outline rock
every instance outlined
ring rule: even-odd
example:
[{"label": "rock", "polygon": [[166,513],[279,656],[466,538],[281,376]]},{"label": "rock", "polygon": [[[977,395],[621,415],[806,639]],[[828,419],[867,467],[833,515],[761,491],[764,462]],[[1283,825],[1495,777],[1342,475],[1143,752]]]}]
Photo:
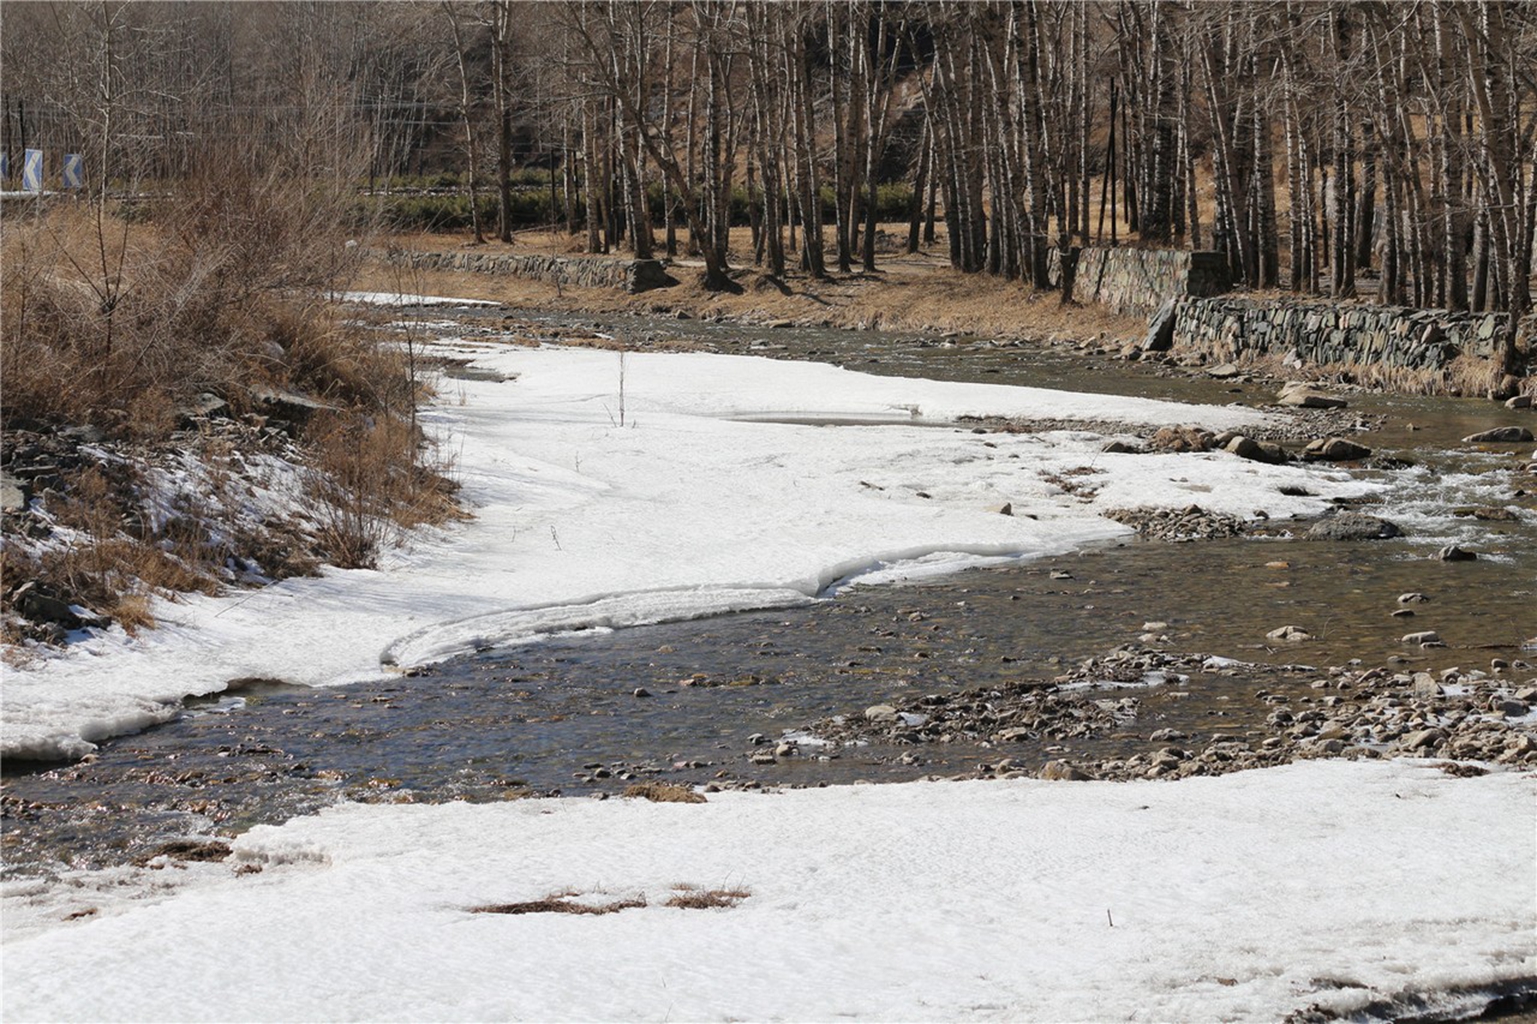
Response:
[{"label": "rock", "polygon": [[638,687],[633,690],[633,697],[642,698],[653,696],[648,690],[643,687]]},{"label": "rock", "polygon": [[1165,728],[1154,731],[1149,737],[1149,742],[1167,742],[1186,739],[1188,738],[1187,734],[1171,728]]},{"label": "rock", "polygon": [[1493,709],[1506,718],[1515,718],[1525,716],[1530,711],[1529,706],[1525,701],[1514,699],[1504,699],[1496,702]]},{"label": "rock", "polygon": [[1094,776],[1064,761],[1058,760],[1052,760],[1044,763],[1037,776],[1042,779],[1058,781],[1085,781],[1092,780]]},{"label": "rock", "polygon": [[1139,447],[1131,445],[1121,441],[1117,440],[1108,443],[1102,447],[1101,451],[1105,453],[1124,454],[1142,454],[1144,450]]},{"label": "rock", "polygon": [[1440,549],[1435,556],[1438,560],[1451,562],[1472,561],[1477,560],[1478,557],[1476,553],[1461,548],[1455,544],[1446,546]]},{"label": "rock", "polygon": [[1312,639],[1311,635],[1299,627],[1292,625],[1287,625],[1273,630],[1266,634],[1266,638],[1272,640],[1294,642],[1304,641]]},{"label": "rock", "polygon": [[1344,399],[1332,396],[1304,385],[1300,386],[1284,388],[1277,399],[1279,404],[1293,407],[1306,408],[1333,409],[1346,408],[1348,403]]},{"label": "rock", "polygon": [[1303,459],[1313,461],[1354,461],[1369,457],[1372,453],[1371,449],[1339,437],[1332,437],[1312,441],[1304,449],[1302,455]]},{"label": "rock", "polygon": [[1401,530],[1390,521],[1361,513],[1346,512],[1338,514],[1314,524],[1307,532],[1306,539],[1315,540],[1356,541],[1360,540],[1389,539],[1401,536]]},{"label": "rock", "polygon": [[1190,426],[1162,427],[1153,436],[1149,444],[1156,450],[1176,452],[1202,452],[1210,450],[1215,446],[1215,436],[1212,432],[1199,427]]},{"label": "rock", "polygon": [[1416,613],[1412,610],[1408,609],[1396,609],[1391,613],[1391,617],[1404,618],[1414,617]]},{"label": "rock", "polygon": [[1402,604],[1425,603],[1431,600],[1427,595],[1417,592],[1410,592],[1399,595],[1397,599],[1398,603]]},{"label": "rock", "polygon": [[1439,728],[1427,728],[1410,732],[1402,737],[1398,742],[1398,747],[1409,751],[1432,748],[1440,744],[1445,738],[1445,733]]},{"label": "rock", "polygon": [[996,510],[999,514],[1012,517],[1014,513],[1012,507],[1012,503],[1005,503]]},{"label": "rock", "polygon": [[263,412],[301,426],[318,411],[338,411],[339,407],[299,393],[275,387],[258,386],[250,388],[250,395]]},{"label": "rock", "polygon": [[28,501],[27,485],[22,481],[12,476],[6,472],[0,469],[0,511],[9,512],[19,512],[27,509]]},{"label": "rock", "polygon": [[868,707],[864,713],[866,719],[875,722],[895,721],[897,717],[896,709],[892,705],[880,704]]},{"label": "rock", "polygon": [[1412,632],[1401,637],[1401,642],[1412,644],[1439,643],[1441,639],[1435,631],[1426,630],[1424,631]]},{"label": "rock", "polygon": [[34,581],[29,581],[17,589],[12,596],[13,606],[24,616],[37,622],[57,624],[67,630],[79,629],[88,624],[94,624],[95,620],[89,623],[74,612],[68,602],[46,592]]},{"label": "rock", "polygon": [[1323,741],[1348,739],[1348,732],[1340,722],[1331,720],[1322,725],[1317,734],[1317,739]]},{"label": "rock", "polygon": [[1231,379],[1237,377],[1241,374],[1240,368],[1236,365],[1232,363],[1224,363],[1214,367],[1210,368],[1206,370],[1207,375],[1213,378],[1220,379]]},{"label": "rock", "polygon": [[1533,407],[1533,395],[1518,395],[1507,400],[1504,404],[1507,409],[1525,409]]},{"label": "rock", "polygon": [[1285,451],[1278,445],[1271,442],[1260,442],[1241,435],[1233,438],[1224,446],[1224,450],[1239,457],[1268,464],[1280,464],[1286,461]]},{"label": "rock", "polygon": [[[1433,675],[1427,672],[1416,672],[1413,677],[1412,692],[1413,696],[1419,699],[1434,699],[1443,696],[1443,691]],[[1427,634],[1439,641],[1439,639],[1433,631]]]},{"label": "rock", "polygon": [[1170,297],[1158,310],[1149,321],[1148,332],[1142,344],[1143,351],[1150,352],[1166,351],[1172,347],[1177,318],[1176,301]]},{"label": "rock", "polygon": [[177,407],[175,413],[180,424],[186,426],[201,418],[214,417],[227,415],[229,411],[228,403],[212,392],[202,392],[192,400]]},{"label": "rock", "polygon": [[1467,436],[1461,440],[1465,443],[1523,443],[1534,440],[1533,432],[1525,427],[1513,426],[1507,426],[1490,429]]}]

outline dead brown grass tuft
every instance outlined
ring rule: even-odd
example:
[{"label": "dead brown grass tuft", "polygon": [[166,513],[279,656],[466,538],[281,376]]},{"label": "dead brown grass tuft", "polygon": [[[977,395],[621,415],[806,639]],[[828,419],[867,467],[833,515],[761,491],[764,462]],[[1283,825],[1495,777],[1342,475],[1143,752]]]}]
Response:
[{"label": "dead brown grass tuft", "polygon": [[631,783],[621,794],[626,798],[642,798],[654,802],[707,803],[706,797],[685,786],[662,782]]},{"label": "dead brown grass tuft", "polygon": [[517,915],[537,913],[551,913],[581,915],[603,915],[646,906],[648,902],[642,897],[621,900],[600,904],[577,903],[572,901],[573,892],[549,896],[539,900],[515,903],[486,905],[470,908],[470,913],[479,913]]},{"label": "dead brown grass tuft", "polygon": [[750,891],[739,889],[725,889],[703,890],[682,887],[664,903],[667,907],[683,909],[712,909],[733,907],[750,896]]}]

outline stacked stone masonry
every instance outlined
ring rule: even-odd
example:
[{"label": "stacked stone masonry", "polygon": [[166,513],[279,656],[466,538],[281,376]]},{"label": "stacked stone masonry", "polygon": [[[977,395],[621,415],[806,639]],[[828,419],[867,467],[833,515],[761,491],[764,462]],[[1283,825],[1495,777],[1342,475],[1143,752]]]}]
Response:
[{"label": "stacked stone masonry", "polygon": [[620,288],[632,293],[675,284],[660,261],[587,258],[569,258],[534,254],[524,255],[467,252],[456,253],[403,252],[388,258],[406,262],[412,269],[469,271],[581,288]]},{"label": "stacked stone masonry", "polygon": [[[1483,357],[1493,356],[1508,319],[1504,313],[1465,313],[1358,304],[1188,297],[1177,301],[1173,341],[1175,347],[1199,351],[1228,362],[1248,357],[1277,356],[1316,365],[1343,364],[1379,365],[1416,370],[1441,370],[1461,352]],[[1534,326],[1529,320],[1522,325],[1529,333]]]},{"label": "stacked stone masonry", "polygon": [[[1150,315],[1170,296],[1212,296],[1231,291],[1231,280],[1225,256],[1216,252],[1150,249],[1085,247],[1079,251],[1073,294],[1074,300],[1097,302],[1129,315]],[[1060,287],[1060,251],[1051,249],[1048,256],[1048,268],[1051,283]]]}]

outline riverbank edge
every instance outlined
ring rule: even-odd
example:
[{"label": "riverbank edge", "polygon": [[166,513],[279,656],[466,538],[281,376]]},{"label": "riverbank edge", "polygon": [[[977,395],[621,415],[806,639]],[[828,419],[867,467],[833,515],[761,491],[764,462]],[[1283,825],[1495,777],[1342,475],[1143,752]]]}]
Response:
[{"label": "riverbank edge", "polygon": [[[431,282],[436,292],[490,297],[500,290],[512,306],[540,300],[564,312],[595,314],[626,312],[762,326],[905,331],[1017,341],[1091,343],[1100,353],[1131,361],[1145,358],[1198,366],[1225,362],[1281,380],[1333,380],[1384,393],[1485,397],[1495,401],[1537,396],[1537,357],[1532,350],[1534,331],[1525,330],[1519,360],[1526,368],[1524,375],[1506,375],[1494,353],[1461,351],[1438,358],[1427,368],[1407,367],[1396,348],[1363,340],[1360,351],[1376,350],[1380,358],[1309,361],[1294,347],[1272,353],[1265,345],[1234,344],[1250,332],[1230,329],[1168,330],[1159,324],[1175,311],[1165,306],[1146,318],[1139,312],[1093,301],[1062,303],[1058,292],[1038,292],[1021,283],[978,274],[962,274],[932,259],[906,256],[887,259],[885,271],[832,276],[820,281],[796,270],[777,278],[755,267],[739,267],[731,273],[738,290],[718,293],[704,288],[697,269],[686,260],[637,261],[615,256],[567,254],[545,258],[514,246],[504,250],[429,251],[407,248],[374,258],[371,278],[400,277],[401,253],[409,253],[413,280]],[[1211,298],[1178,300],[1225,311],[1236,303],[1260,319],[1287,314],[1297,303],[1296,296],[1238,291]],[[1339,302],[1309,299],[1307,310],[1337,311],[1340,324],[1397,311],[1431,319],[1445,310],[1408,311],[1355,300]],[[640,263],[660,265],[675,283],[638,290],[626,287]],[[926,304],[881,300],[915,288],[934,292],[935,302]],[[840,306],[832,297],[851,288],[863,293]],[[794,299],[810,301],[815,307],[796,316]],[[1439,349],[1445,338],[1439,333],[1426,344]],[[1319,350],[1345,351],[1344,343]]]}]

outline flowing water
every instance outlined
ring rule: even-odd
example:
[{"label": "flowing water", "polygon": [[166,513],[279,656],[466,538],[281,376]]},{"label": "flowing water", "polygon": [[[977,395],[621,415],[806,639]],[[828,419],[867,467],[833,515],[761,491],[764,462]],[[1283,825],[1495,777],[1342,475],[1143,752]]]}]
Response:
[{"label": "flowing water", "polygon": [[[104,865],[149,855],[169,841],[283,820],[336,800],[496,800],[550,793],[611,795],[637,779],[725,785],[803,785],[894,780],[966,771],[1001,754],[984,742],[824,747],[804,738],[814,722],[925,694],[1049,679],[1082,660],[1130,642],[1269,665],[1404,664],[1412,668],[1487,667],[1491,658],[1537,658],[1520,645],[1537,631],[1537,517],[1509,446],[1479,453],[1458,438],[1520,417],[1486,402],[1360,395],[1351,409],[1378,426],[1361,439],[1381,453],[1413,461],[1411,468],[1363,471],[1394,484],[1378,511],[1407,529],[1407,539],[1349,544],[1308,542],[1280,536],[1178,544],[1133,541],[1057,558],[883,588],[849,588],[809,607],[610,632],[594,631],[460,659],[415,675],[330,691],[265,683],[188,704],[178,720],[142,734],[109,741],[88,761],[66,766],[6,765],[4,852],[8,875],[34,874],[52,864]],[[1263,403],[1270,389],[1093,361],[1061,349],[944,343],[909,335],[624,320],[600,323],[605,330],[664,331],[723,349],[831,361],[874,372],[1067,388],[1191,401]],[[1268,673],[1240,667],[1152,687],[1089,696],[1115,705],[1120,727],[1085,738],[1011,746],[1009,756],[1030,765],[1058,756],[1100,756],[1151,749],[1157,729],[1261,737],[1267,692],[1306,691],[1319,672]],[[1429,556],[1451,541],[1481,552],[1476,562],[1446,563]],[[1402,634],[1430,628],[1442,635],[1445,649],[1406,648]],[[1266,640],[1268,630],[1296,624],[1315,638],[1298,646]],[[1413,590],[1431,598],[1403,619],[1397,596]],[[1457,514],[1474,509],[1516,509],[1508,522]],[[785,735],[804,739],[792,756],[766,757]],[[467,324],[495,332],[497,322],[478,313]]]}]

